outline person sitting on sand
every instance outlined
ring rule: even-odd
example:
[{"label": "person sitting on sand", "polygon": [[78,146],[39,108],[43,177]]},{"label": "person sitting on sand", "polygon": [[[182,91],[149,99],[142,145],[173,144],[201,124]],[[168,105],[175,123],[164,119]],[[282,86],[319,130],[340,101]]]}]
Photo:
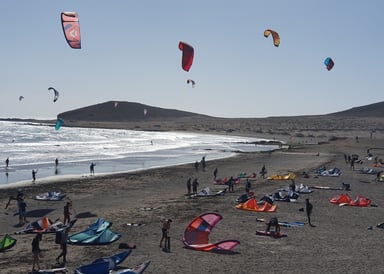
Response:
[{"label": "person sitting on sand", "polygon": [[270,219],[268,223],[267,221],[266,233],[269,232],[270,232],[271,227],[274,227],[274,232],[277,234],[281,233],[280,232],[280,225],[278,221],[278,218],[277,217],[273,217],[271,218]]},{"label": "person sitting on sand", "polygon": [[[166,219],[163,221],[162,228],[162,237],[160,241],[160,249],[161,247],[165,251],[170,252],[170,239],[169,235],[170,225],[172,221],[171,219]],[[164,240],[165,240],[165,244],[164,248],[163,248],[163,244],[162,246]]]}]

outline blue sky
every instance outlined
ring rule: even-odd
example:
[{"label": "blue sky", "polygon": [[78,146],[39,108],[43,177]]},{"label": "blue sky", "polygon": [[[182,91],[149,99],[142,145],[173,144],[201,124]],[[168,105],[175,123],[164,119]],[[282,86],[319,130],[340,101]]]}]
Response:
[{"label": "blue sky", "polygon": [[[219,117],[257,117],[325,114],[363,105],[384,101],[382,85],[384,54],[383,15],[384,1],[330,0],[230,0],[163,0],[109,0],[68,0],[64,1],[44,0],[1,0],[0,32],[2,36],[0,46],[0,118],[54,118],[62,112],[111,100],[137,102],[154,106],[189,111]],[[67,44],[61,28],[60,15],[61,11],[76,11],[79,16],[82,40],[82,50],[71,49]],[[188,73],[181,69],[181,52],[178,48],[179,41],[185,41],[195,48],[194,64]],[[271,37],[265,38],[263,33],[266,28],[277,30],[282,42],[278,48],[273,46]],[[51,85],[61,92],[57,103],[52,102],[53,96],[48,89]],[[323,63],[326,57],[331,57],[335,63],[333,70],[327,71]],[[188,78],[196,80],[195,89],[186,83]],[[19,95],[26,97],[23,101],[19,101]]]}]

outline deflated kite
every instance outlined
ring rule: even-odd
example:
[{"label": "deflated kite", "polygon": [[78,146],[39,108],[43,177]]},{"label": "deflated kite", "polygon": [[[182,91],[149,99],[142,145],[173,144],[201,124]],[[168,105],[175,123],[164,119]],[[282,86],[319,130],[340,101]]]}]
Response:
[{"label": "deflated kite", "polygon": [[324,63],[328,71],[329,71],[334,67],[334,63],[333,60],[329,57],[327,57],[324,61]]},{"label": "deflated kite", "polygon": [[79,15],[75,12],[62,12],[61,14],[61,18],[62,26],[66,40],[70,47],[76,49],[80,49],[81,47],[81,43],[80,26],[78,16]]},{"label": "deflated kite", "polygon": [[54,93],[54,97],[53,102],[56,102],[57,101],[59,97],[59,93],[55,88],[51,87],[49,87],[48,90],[52,90]]},{"label": "deflated kite", "polygon": [[212,230],[219,221],[223,218],[220,214],[214,213],[205,213],[194,219],[187,227],[184,232],[183,238],[183,242],[186,247],[191,249],[210,252],[210,251],[217,252],[229,252],[240,243],[238,240],[226,240],[215,243],[209,243],[209,235]]},{"label": "deflated kite", "polygon": [[273,42],[276,47],[278,47],[280,43],[280,41],[279,34],[277,32],[270,29],[267,29],[264,31],[264,35],[265,37],[269,37],[270,34],[272,34]]},{"label": "deflated kite", "polygon": [[190,69],[192,65],[194,56],[194,51],[193,47],[188,44],[184,42],[179,42],[179,49],[183,52],[182,57],[182,69],[188,72]]}]

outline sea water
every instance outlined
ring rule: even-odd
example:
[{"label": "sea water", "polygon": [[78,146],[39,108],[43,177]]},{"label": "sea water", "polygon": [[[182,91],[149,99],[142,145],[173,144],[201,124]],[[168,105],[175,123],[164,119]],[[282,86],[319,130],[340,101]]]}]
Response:
[{"label": "sea water", "polygon": [[[32,182],[32,170],[37,170],[36,182],[43,179],[55,180],[67,176],[85,176],[90,174],[90,163],[95,163],[95,174],[101,174],[125,172],[190,163],[192,168],[193,164],[205,157],[206,161],[233,156],[237,152],[248,152],[273,150],[279,148],[274,145],[256,145],[255,142],[266,140],[257,138],[222,135],[203,134],[180,132],[164,132],[109,129],[62,127],[56,131],[54,125],[36,123],[0,121],[0,186],[20,182]],[[4,161],[9,157],[9,164],[8,169]],[[55,165],[56,158],[59,164]]]}]

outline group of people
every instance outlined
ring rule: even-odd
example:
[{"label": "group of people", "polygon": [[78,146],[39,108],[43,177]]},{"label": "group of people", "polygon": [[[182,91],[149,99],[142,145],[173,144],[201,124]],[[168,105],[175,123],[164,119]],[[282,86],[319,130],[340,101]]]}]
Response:
[{"label": "group of people", "polygon": [[197,194],[197,190],[199,185],[199,183],[196,177],[193,181],[193,183],[191,178],[188,178],[187,183],[187,194],[190,195],[195,195]]}]

